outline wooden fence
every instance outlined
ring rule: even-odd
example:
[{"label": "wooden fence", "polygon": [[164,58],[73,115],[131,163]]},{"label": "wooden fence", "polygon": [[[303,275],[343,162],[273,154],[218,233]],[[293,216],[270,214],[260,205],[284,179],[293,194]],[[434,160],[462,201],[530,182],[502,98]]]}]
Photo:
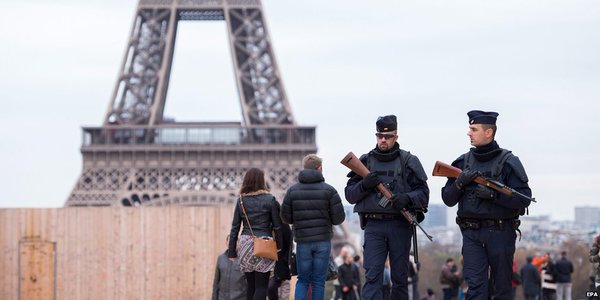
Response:
[{"label": "wooden fence", "polygon": [[126,208],[96,208],[0,209],[0,299],[210,299],[216,258],[225,248],[225,238],[230,230],[232,207],[173,207]]}]

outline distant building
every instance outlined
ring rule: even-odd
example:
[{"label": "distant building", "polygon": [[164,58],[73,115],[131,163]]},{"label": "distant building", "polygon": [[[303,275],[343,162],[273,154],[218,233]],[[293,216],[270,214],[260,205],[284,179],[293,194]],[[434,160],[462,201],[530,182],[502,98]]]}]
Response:
[{"label": "distant building", "polygon": [[447,207],[443,204],[430,204],[428,207],[428,211],[426,214],[425,220],[420,224],[426,228],[437,227],[448,227],[447,220]]},{"label": "distant building", "polygon": [[600,226],[600,207],[585,206],[581,207],[575,207],[575,224],[582,226]]}]

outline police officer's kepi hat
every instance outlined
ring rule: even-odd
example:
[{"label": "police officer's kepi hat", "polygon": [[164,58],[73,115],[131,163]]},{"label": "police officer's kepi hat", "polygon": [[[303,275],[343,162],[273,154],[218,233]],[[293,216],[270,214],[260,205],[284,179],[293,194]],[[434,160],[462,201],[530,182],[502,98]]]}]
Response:
[{"label": "police officer's kepi hat", "polygon": [[383,132],[392,131],[397,129],[397,120],[395,115],[385,115],[387,116],[382,116],[378,117],[376,124],[377,133],[378,132]]},{"label": "police officer's kepi hat", "polygon": [[496,124],[497,116],[500,115],[496,112],[486,112],[479,110],[472,110],[467,113],[467,114],[469,118],[469,124]]}]

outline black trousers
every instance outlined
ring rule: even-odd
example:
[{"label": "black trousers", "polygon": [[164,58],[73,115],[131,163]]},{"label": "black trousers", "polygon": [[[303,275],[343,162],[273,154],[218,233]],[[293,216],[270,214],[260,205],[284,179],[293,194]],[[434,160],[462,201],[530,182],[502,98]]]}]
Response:
[{"label": "black trousers", "polygon": [[246,300],[265,300],[267,296],[268,283],[269,283],[270,272],[263,273],[259,272],[245,272],[246,279],[247,283],[247,295]]},{"label": "black trousers", "polygon": [[268,288],[268,296],[269,300],[278,300],[278,291],[281,286],[283,282],[283,280],[279,279],[274,278],[276,277],[271,277]]}]

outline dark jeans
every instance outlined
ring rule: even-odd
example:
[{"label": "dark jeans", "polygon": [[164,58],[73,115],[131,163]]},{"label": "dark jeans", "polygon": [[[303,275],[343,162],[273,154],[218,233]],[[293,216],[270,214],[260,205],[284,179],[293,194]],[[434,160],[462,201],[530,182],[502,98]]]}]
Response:
[{"label": "dark jeans", "polygon": [[308,288],[310,284],[312,289],[311,300],[323,300],[325,291],[324,287],[329,263],[329,259],[331,251],[331,240],[324,240],[326,241],[306,242],[298,242],[296,246],[296,260],[298,275],[295,291],[295,300],[303,300],[307,298]]},{"label": "dark jeans", "polygon": [[443,298],[444,300],[448,300],[452,299],[452,288],[444,288],[443,291]]},{"label": "dark jeans", "polygon": [[265,300],[267,296],[267,290],[270,276],[270,272],[263,273],[259,272],[245,272],[246,279],[247,283],[247,295],[246,300]]}]

